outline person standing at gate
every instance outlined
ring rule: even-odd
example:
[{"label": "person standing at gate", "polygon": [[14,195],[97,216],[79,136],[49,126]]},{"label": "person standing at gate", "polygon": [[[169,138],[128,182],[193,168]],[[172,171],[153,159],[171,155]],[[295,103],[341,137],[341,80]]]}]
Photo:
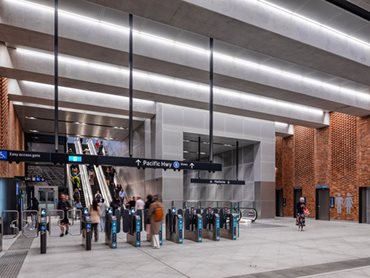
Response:
[{"label": "person standing at gate", "polygon": [[135,208],[136,212],[138,210],[144,210],[145,206],[145,202],[141,199],[141,196],[137,196],[137,199],[135,204]]},{"label": "person standing at gate", "polygon": [[152,247],[155,249],[159,249],[160,247],[159,234],[162,223],[162,222],[164,215],[164,208],[162,204],[159,200],[159,196],[155,196],[153,200],[154,201],[150,206],[149,211],[151,227],[150,227],[152,239]]},{"label": "person standing at gate", "polygon": [[32,229],[35,229],[36,227],[36,223],[37,213],[39,210],[39,202],[36,197],[33,197],[32,200],[32,204],[31,209],[36,212],[32,212],[31,214],[32,222]]},{"label": "person standing at gate", "polygon": [[105,229],[106,213],[107,207],[105,203],[105,200],[102,198],[99,203],[98,206],[99,204],[100,212],[100,230],[102,233]]},{"label": "person standing at gate", "polygon": [[[150,226],[150,217],[149,213],[145,213],[145,229],[147,237],[147,241],[151,241]],[[148,212],[151,204],[153,203],[153,196],[149,194],[148,196],[147,194],[147,199],[145,203],[145,207],[144,208],[146,212]]]},{"label": "person standing at gate", "polygon": [[100,223],[100,218],[101,212],[96,199],[94,200],[93,201],[92,205],[90,208],[90,214],[92,226],[92,228],[94,232],[94,236],[95,242],[97,242],[99,238],[99,235],[98,226]]},{"label": "person standing at gate", "polygon": [[120,200],[121,206],[125,203],[126,195],[126,194],[125,190],[121,187],[119,192],[118,193],[119,198]]},{"label": "person standing at gate", "polygon": [[63,192],[60,196],[60,199],[58,203],[57,208],[58,210],[62,210],[64,213],[64,217],[60,222],[60,228],[61,232],[60,237],[63,237],[65,233],[65,235],[67,235],[69,231],[69,227],[68,212],[71,208],[71,206],[67,200],[66,196]]}]

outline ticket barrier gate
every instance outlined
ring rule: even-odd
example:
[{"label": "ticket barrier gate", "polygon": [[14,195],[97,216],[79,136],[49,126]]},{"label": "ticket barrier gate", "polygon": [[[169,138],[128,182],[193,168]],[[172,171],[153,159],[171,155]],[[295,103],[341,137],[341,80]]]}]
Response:
[{"label": "ticket barrier gate", "polygon": [[47,250],[47,239],[48,231],[50,234],[50,226],[47,215],[47,211],[45,208],[41,208],[39,213],[37,210],[24,210],[22,218],[22,234],[27,238],[35,238],[40,237],[40,254],[46,254]]},{"label": "ticket barrier gate", "polygon": [[175,243],[177,243],[182,244],[183,242],[184,234],[183,236],[184,232],[183,226],[184,228],[183,217],[183,212],[180,208],[177,212],[176,208],[173,208],[168,210],[168,212],[166,216],[166,239]]},{"label": "ticket barrier gate", "polygon": [[209,239],[217,241],[221,240],[220,239],[220,218],[219,214],[215,212],[212,208],[208,208],[208,209],[203,211],[202,213],[203,227],[203,237]]},{"label": "ticket barrier gate", "polygon": [[38,231],[40,235],[40,253],[42,254],[46,254],[47,244],[47,232],[50,231],[49,220],[48,222],[47,216],[47,212],[45,208],[41,208],[40,211],[39,223],[38,227]]},{"label": "ticket barrier gate", "polygon": [[117,218],[114,214],[113,216],[113,210],[112,208],[108,208],[106,212],[105,232],[105,244],[109,246],[109,247],[113,249],[117,248]]},{"label": "ticket barrier gate", "polygon": [[137,215],[134,210],[130,210],[126,209],[121,211],[123,212],[121,214],[122,218],[122,224],[123,232],[127,233],[127,242],[134,246],[135,247],[140,247],[141,245],[141,236],[142,224],[140,215]]},{"label": "ticket barrier gate", "polygon": [[92,225],[90,215],[88,208],[83,208],[82,213],[81,229],[82,239],[82,245],[86,248],[84,249],[88,251],[91,250],[92,234]]},{"label": "ticket barrier gate", "polygon": [[236,240],[238,236],[239,222],[238,223],[239,218],[239,214],[235,213],[230,213],[228,209],[227,208],[225,209],[221,209],[220,212],[220,236],[224,238],[227,238],[232,240]]},{"label": "ticket barrier gate", "polygon": [[196,242],[202,242],[202,230],[203,226],[202,221],[202,217],[200,213],[200,210],[195,210],[194,208],[190,208],[185,210],[185,221],[184,238],[187,239],[192,240]]}]

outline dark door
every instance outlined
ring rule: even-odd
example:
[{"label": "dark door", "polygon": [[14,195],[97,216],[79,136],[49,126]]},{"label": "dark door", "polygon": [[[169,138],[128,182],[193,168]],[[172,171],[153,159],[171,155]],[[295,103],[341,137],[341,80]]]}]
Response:
[{"label": "dark door", "polygon": [[299,201],[299,200],[302,196],[302,189],[300,188],[296,188],[294,189],[293,204],[293,218],[295,218],[297,214],[297,210],[296,206]]},{"label": "dark door", "polygon": [[316,219],[321,220],[330,220],[330,192],[328,188],[317,188],[316,191]]},{"label": "dark door", "polygon": [[276,216],[282,217],[283,215],[283,189],[276,189]]},{"label": "dark door", "polygon": [[369,206],[370,198],[370,188],[368,187],[360,187],[359,190],[359,223],[370,223],[370,204]]}]

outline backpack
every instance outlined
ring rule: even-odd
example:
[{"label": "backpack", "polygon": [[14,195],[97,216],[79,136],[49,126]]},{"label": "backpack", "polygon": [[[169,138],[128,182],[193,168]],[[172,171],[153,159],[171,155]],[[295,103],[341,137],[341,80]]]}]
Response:
[{"label": "backpack", "polygon": [[156,207],[154,210],[154,220],[155,222],[159,222],[162,221],[164,214],[162,207],[158,206],[160,207]]}]

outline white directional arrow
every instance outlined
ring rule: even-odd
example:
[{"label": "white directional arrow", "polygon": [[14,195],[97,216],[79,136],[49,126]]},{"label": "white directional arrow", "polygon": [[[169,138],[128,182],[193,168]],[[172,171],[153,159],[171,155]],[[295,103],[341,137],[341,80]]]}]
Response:
[{"label": "white directional arrow", "polygon": [[189,165],[191,169],[193,169],[195,165],[193,164],[195,163],[190,163],[190,165]]},{"label": "white directional arrow", "polygon": [[137,166],[139,166],[141,164],[141,160],[137,159],[136,162]]}]

